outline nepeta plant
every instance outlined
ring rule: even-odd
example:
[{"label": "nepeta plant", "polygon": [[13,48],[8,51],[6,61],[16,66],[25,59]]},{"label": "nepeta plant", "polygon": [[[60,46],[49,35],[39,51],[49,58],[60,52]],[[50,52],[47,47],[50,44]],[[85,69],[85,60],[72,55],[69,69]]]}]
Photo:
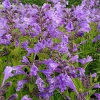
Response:
[{"label": "nepeta plant", "polygon": [[[41,8],[36,5],[26,5],[20,4],[13,7],[11,5],[9,1],[10,0],[5,0],[3,3],[4,8],[0,11],[0,26],[1,31],[0,40],[0,44],[4,46],[7,50],[7,46],[11,47],[12,48],[17,51],[19,47],[22,52],[26,52],[26,56],[25,54],[20,60],[20,65],[13,66],[9,65],[7,66],[4,71],[4,78],[2,84],[2,88],[4,85],[6,80],[12,77],[19,76],[17,75],[22,75],[25,77],[21,80],[17,80],[17,85],[16,92],[20,91],[26,85],[26,86],[31,98],[29,98],[26,94],[21,100],[25,99],[30,100],[35,96],[39,98],[39,99],[50,100],[53,94],[56,90],[60,93],[61,93],[64,99],[81,100],[85,100],[89,99],[90,100],[92,95],[96,95],[97,99],[99,94],[93,89],[98,88],[100,88],[99,82],[98,84],[97,81],[98,76],[94,74],[90,75],[86,75],[85,73],[85,69],[89,63],[93,61],[93,58],[89,55],[88,54],[86,58],[81,58],[78,53],[81,44],[84,44],[84,42],[79,43],[79,44],[74,41],[79,38],[84,36],[84,34],[89,34],[90,29],[91,31],[90,24],[91,22],[95,22],[100,19],[99,18],[99,14],[98,12],[99,8],[95,8],[98,2],[97,1],[87,0],[89,1],[84,0],[81,5],[79,5],[76,7],[72,6],[72,8],[66,8],[66,5],[69,3],[64,0],[61,1],[59,0],[56,1],[52,0],[48,1],[50,2],[52,1],[52,4],[44,4]],[[7,100],[12,100],[12,98],[16,99],[18,95],[14,94]],[[72,99],[71,95],[75,95]],[[28,88],[27,84],[29,84]],[[17,57],[21,55],[16,56]],[[90,13],[93,12],[95,13]]]}]

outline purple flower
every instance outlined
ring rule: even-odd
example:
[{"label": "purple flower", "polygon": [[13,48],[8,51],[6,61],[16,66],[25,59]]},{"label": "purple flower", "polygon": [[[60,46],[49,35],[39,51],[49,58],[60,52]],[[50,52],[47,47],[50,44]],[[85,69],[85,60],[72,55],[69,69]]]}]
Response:
[{"label": "purple flower", "polygon": [[97,73],[93,73],[92,76],[93,77],[97,77]]},{"label": "purple flower", "polygon": [[45,70],[41,70],[42,73],[45,74],[45,75],[47,78],[48,79],[52,77],[49,75],[51,75],[53,71],[49,69]]},{"label": "purple flower", "polygon": [[38,68],[33,64],[30,71],[30,75],[31,75],[35,76],[39,74],[36,73],[38,72]]},{"label": "purple flower", "polygon": [[22,48],[27,49],[28,47],[28,41],[24,41],[21,46]]},{"label": "purple flower", "polygon": [[67,95],[66,100],[70,100],[70,96],[69,98]]},{"label": "purple flower", "polygon": [[65,44],[61,43],[58,48],[58,51],[61,53],[68,53],[68,46]]},{"label": "purple flower", "polygon": [[78,60],[79,56],[77,55],[76,55],[72,57],[68,60],[71,61],[73,63],[78,62]]},{"label": "purple flower", "polygon": [[43,92],[44,91],[45,85],[44,81],[38,76],[36,80],[36,83],[40,92]]},{"label": "purple flower", "polygon": [[28,56],[33,53],[34,53],[34,48],[28,48],[26,49],[27,51],[27,56]]},{"label": "purple flower", "polygon": [[84,36],[84,32],[80,31],[77,33],[77,36],[83,37]]},{"label": "purple flower", "polygon": [[68,42],[68,36],[64,35],[62,37],[62,42],[63,44],[67,44]]},{"label": "purple flower", "polygon": [[96,36],[92,41],[93,42],[98,42],[96,41],[100,40],[100,35]]},{"label": "purple flower", "polygon": [[24,63],[29,64],[30,63],[26,56],[23,56],[22,61]]},{"label": "purple flower", "polygon": [[98,100],[100,100],[100,94],[98,93],[93,94],[95,95]]},{"label": "purple flower", "polygon": [[76,44],[74,44],[73,48],[73,52],[76,52],[78,49]]},{"label": "purple flower", "polygon": [[19,90],[24,87],[22,86],[28,81],[26,80],[22,80],[17,82],[17,86],[16,91],[21,91]]},{"label": "purple flower", "polygon": [[24,96],[23,97],[21,100],[32,100],[32,98],[28,98],[28,96],[26,95]]},{"label": "purple flower", "polygon": [[18,94],[14,94],[10,96],[7,100],[14,100],[18,98]]},{"label": "purple flower", "polygon": [[44,62],[43,63],[47,65],[49,69],[53,71],[57,68],[59,64],[54,61],[55,60],[49,59],[48,60],[44,60]]},{"label": "purple flower", "polygon": [[78,30],[84,32],[89,32],[90,31],[90,27],[88,23],[84,21],[80,23],[80,26],[83,27]]},{"label": "purple flower", "polygon": [[33,29],[34,33],[30,35],[33,37],[34,37],[40,34],[41,33],[41,29],[39,25],[37,24],[33,24],[32,31]]},{"label": "purple flower", "polygon": [[24,24],[27,25],[31,25],[32,23],[33,18],[29,18],[25,17],[23,19]]},{"label": "purple flower", "polygon": [[[4,84],[4,82],[9,78],[14,76],[15,75],[22,74],[26,74],[22,69],[23,66],[15,66],[13,67],[7,66],[4,71],[4,78],[2,84],[3,86]],[[12,71],[13,71],[13,72],[12,73]]]},{"label": "purple flower", "polygon": [[3,7],[7,9],[10,9],[11,8],[11,4],[10,4],[9,0],[5,0],[3,3]]},{"label": "purple flower", "polygon": [[51,47],[53,43],[51,38],[48,38],[47,41],[46,45],[48,46],[46,47]]},{"label": "purple flower", "polygon": [[80,59],[79,62],[84,65],[85,64],[89,62],[93,61],[92,57],[88,55],[87,58]]},{"label": "purple flower", "polygon": [[61,74],[57,77],[58,81],[58,87],[59,87],[61,92],[65,92],[63,91],[66,90],[66,86],[70,87],[72,89],[78,94],[78,93],[74,84],[71,78],[66,74]]},{"label": "purple flower", "polygon": [[26,74],[23,70],[22,68],[25,66],[19,66],[21,65],[17,66],[13,66],[12,69],[14,71],[13,74],[15,75],[22,74]]},{"label": "purple flower", "polygon": [[13,69],[11,68],[13,67],[7,66],[4,71],[4,78],[2,84],[3,87],[5,81],[9,78],[15,75],[12,74]]},{"label": "purple flower", "polygon": [[85,75],[85,70],[83,68],[79,68],[77,69],[79,72],[80,77],[86,76]]},{"label": "purple flower", "polygon": [[52,93],[46,92],[41,92],[43,93],[39,93],[39,97],[40,96],[44,98],[44,100],[50,100],[50,96],[52,96]]},{"label": "purple flower", "polygon": [[97,84],[92,87],[94,88],[100,88],[100,84]]},{"label": "purple flower", "polygon": [[67,31],[70,32],[74,29],[73,24],[72,22],[69,22],[66,27]]},{"label": "purple flower", "polygon": [[36,54],[41,50],[46,47],[46,41],[44,40],[41,42],[37,42],[39,43],[35,44],[35,46],[33,50],[34,53]]},{"label": "purple flower", "polygon": [[49,93],[53,93],[57,87],[57,78],[56,77],[54,78],[50,78],[48,79],[49,85],[48,89]]},{"label": "purple flower", "polygon": [[0,38],[0,44],[2,44],[7,45],[11,43],[10,41],[12,37],[10,34],[6,34],[8,35],[5,35],[1,37]]}]

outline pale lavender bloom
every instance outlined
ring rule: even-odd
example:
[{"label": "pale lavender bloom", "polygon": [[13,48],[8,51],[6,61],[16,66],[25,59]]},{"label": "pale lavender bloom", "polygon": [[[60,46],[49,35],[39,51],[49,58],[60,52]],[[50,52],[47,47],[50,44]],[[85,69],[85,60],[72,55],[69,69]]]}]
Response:
[{"label": "pale lavender bloom", "polygon": [[54,71],[54,70],[60,65],[53,60],[51,59],[47,59],[49,60],[44,60],[44,64],[46,64],[50,70]]},{"label": "pale lavender bloom", "polygon": [[24,96],[23,97],[21,100],[32,100],[32,98],[28,98],[28,96],[26,95]]},{"label": "pale lavender bloom", "polygon": [[74,90],[77,94],[78,94],[78,93],[74,84],[71,78],[66,74],[61,74],[57,77],[58,81],[58,87],[59,87],[61,92],[65,92],[63,91],[67,89],[66,88],[67,86]]},{"label": "pale lavender bloom", "polygon": [[68,51],[68,46],[65,44],[61,43],[59,47],[58,46],[58,51],[61,53],[67,53]]},{"label": "pale lavender bloom", "polygon": [[100,94],[98,93],[93,94],[95,95],[98,100],[100,100]]},{"label": "pale lavender bloom", "polygon": [[80,77],[86,76],[85,75],[85,70],[82,68],[78,68],[79,73]]},{"label": "pale lavender bloom", "polygon": [[80,59],[79,62],[84,65],[85,64],[89,62],[92,62],[93,61],[92,57],[88,55],[87,58]]},{"label": "pale lavender bloom", "polygon": [[72,57],[68,60],[71,61],[73,63],[78,62],[78,60],[79,56],[77,55],[76,55]]},{"label": "pale lavender bloom", "polygon": [[30,75],[36,76],[37,75],[38,75],[37,71],[38,73],[38,68],[33,64],[30,71]]},{"label": "pale lavender bloom", "polygon": [[63,14],[58,15],[57,13],[58,13],[57,9],[56,12],[52,7],[51,9],[45,12],[46,19],[47,18],[49,18],[51,20],[53,25],[57,27],[58,26],[61,24],[62,20],[61,15]]},{"label": "pale lavender bloom", "polygon": [[52,77],[49,75],[51,75],[53,71],[49,69],[45,70],[41,70],[42,73],[45,74],[45,75],[47,78],[48,79]]},{"label": "pale lavender bloom", "polygon": [[90,27],[88,23],[84,21],[80,23],[80,26],[83,27],[78,30],[84,32],[89,32],[90,31]]},{"label": "pale lavender bloom", "polygon": [[95,2],[95,0],[90,0],[90,5],[91,7],[94,6]]},{"label": "pale lavender bloom", "polygon": [[92,76],[93,77],[97,77],[97,73],[93,73]]},{"label": "pale lavender bloom", "polygon": [[13,67],[7,66],[4,71],[4,78],[2,84],[3,87],[5,81],[9,78],[15,75],[12,74],[13,69],[11,68]]},{"label": "pale lavender bloom", "polygon": [[[22,69],[23,66],[15,66],[13,67],[7,66],[4,71],[4,79],[2,85],[3,85],[6,80],[11,77],[15,75],[22,74],[26,74]],[[13,74],[12,72],[13,70]]]},{"label": "pale lavender bloom", "polygon": [[57,78],[56,77],[54,78],[49,78],[48,82],[49,80],[49,87],[48,90],[49,88],[49,93],[53,93],[54,91],[57,87],[57,83],[55,82],[57,82]]},{"label": "pale lavender bloom", "polygon": [[38,76],[35,83],[36,83],[40,92],[43,92],[45,87],[45,84],[43,80]]},{"label": "pale lavender bloom", "polygon": [[86,64],[88,62],[92,62],[93,61],[92,57],[88,55],[87,57]]},{"label": "pale lavender bloom", "polygon": [[34,53],[34,48],[28,48],[26,49],[27,51],[27,56],[28,56],[33,53]]},{"label": "pale lavender bloom", "polygon": [[33,18],[29,18],[25,17],[23,19],[24,24],[27,25],[31,25],[32,24]]},{"label": "pale lavender bloom", "polygon": [[27,74],[23,71],[22,67],[23,69],[23,66],[18,65],[20,66],[13,66],[12,68],[14,72],[13,73],[14,75],[23,74]]},{"label": "pale lavender bloom", "polygon": [[39,43],[35,44],[33,51],[36,55],[40,50],[44,49],[47,45],[46,44],[46,40],[41,41],[43,42],[37,42]]},{"label": "pale lavender bloom", "polygon": [[50,34],[50,36],[54,37],[55,38],[59,38],[62,33],[61,31],[57,30],[55,26],[50,24],[50,26],[49,24],[47,28]]},{"label": "pale lavender bloom", "polygon": [[0,18],[0,29],[4,29],[6,27],[7,29],[6,25],[7,27],[7,20],[3,18]]},{"label": "pale lavender bloom", "polygon": [[69,22],[66,27],[67,31],[70,32],[74,29],[73,23],[71,22]]},{"label": "pale lavender bloom", "polygon": [[27,64],[30,63],[26,56],[23,56],[22,61],[22,62]]},{"label": "pale lavender bloom", "polygon": [[62,37],[62,42],[63,44],[67,44],[68,42],[68,36],[64,35]]},{"label": "pale lavender bloom", "polygon": [[20,91],[20,89],[22,89],[24,84],[28,81],[26,80],[22,80],[17,82],[17,86],[16,91]]},{"label": "pale lavender bloom", "polygon": [[93,88],[100,88],[100,84],[97,84],[92,87]]},{"label": "pale lavender bloom", "polygon": [[5,0],[3,3],[3,7],[7,9],[10,9],[11,8],[11,4],[10,4],[9,0]]},{"label": "pale lavender bloom", "polygon": [[6,30],[0,29],[0,37],[4,35],[6,32]]},{"label": "pale lavender bloom", "polygon": [[33,37],[34,37],[40,34],[41,33],[41,29],[39,25],[34,23],[32,23],[34,24],[30,26],[32,26],[32,30],[35,31],[31,34],[29,34]]}]

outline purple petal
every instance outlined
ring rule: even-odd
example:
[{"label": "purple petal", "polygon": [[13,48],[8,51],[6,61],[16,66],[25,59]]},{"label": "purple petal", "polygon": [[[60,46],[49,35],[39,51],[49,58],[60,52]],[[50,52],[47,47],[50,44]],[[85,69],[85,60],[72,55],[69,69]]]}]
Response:
[{"label": "purple petal", "polygon": [[26,80],[22,80],[17,82],[17,86],[16,91],[20,91],[20,89],[22,89],[24,84],[28,81]]},{"label": "purple petal", "polygon": [[28,98],[28,96],[26,95],[24,96],[23,97],[21,100],[32,100],[32,98]]}]

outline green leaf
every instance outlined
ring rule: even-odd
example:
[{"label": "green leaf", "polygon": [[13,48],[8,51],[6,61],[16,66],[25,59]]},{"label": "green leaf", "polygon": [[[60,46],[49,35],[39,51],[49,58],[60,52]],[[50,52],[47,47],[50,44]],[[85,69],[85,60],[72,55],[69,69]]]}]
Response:
[{"label": "green leaf", "polygon": [[76,78],[72,78],[72,82],[73,81],[76,88],[79,93],[85,92],[84,91],[85,89],[80,79]]}]

